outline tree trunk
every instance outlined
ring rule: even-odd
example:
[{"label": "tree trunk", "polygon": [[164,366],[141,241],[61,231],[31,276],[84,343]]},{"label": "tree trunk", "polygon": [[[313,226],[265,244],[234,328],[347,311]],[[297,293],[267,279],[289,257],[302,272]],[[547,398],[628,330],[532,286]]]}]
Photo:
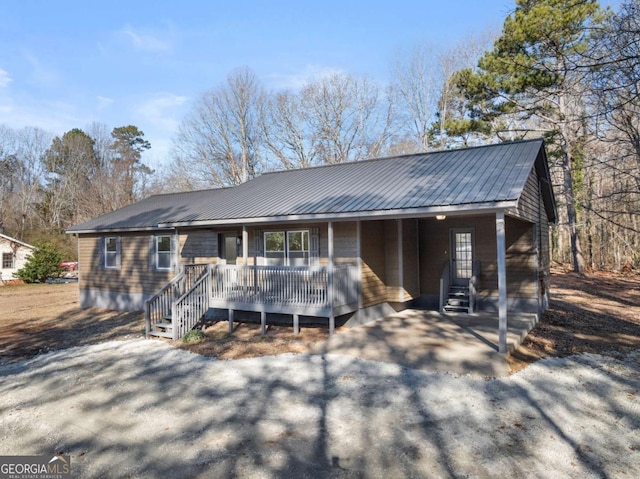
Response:
[{"label": "tree trunk", "polygon": [[566,199],[567,215],[567,219],[570,236],[571,250],[573,261],[573,271],[582,275],[585,269],[585,263],[581,248],[577,220],[577,214],[576,210],[572,175],[571,168],[571,159],[570,154],[565,149],[563,162],[564,182],[564,187]]}]

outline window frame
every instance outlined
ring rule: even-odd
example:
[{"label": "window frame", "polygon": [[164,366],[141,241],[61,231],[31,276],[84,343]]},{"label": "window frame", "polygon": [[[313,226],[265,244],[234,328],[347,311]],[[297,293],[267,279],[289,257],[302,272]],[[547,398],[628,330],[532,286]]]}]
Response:
[{"label": "window frame", "polygon": [[[172,268],[173,246],[172,235],[156,235],[155,240],[155,264],[157,270],[166,271],[170,271]],[[166,250],[160,251],[160,243],[163,238],[168,238],[169,243],[169,249],[167,252]],[[160,266],[160,255],[168,255],[168,266]]]},{"label": "window frame", "polygon": [[[286,259],[287,265],[291,265],[291,257],[290,238],[291,234],[301,233],[301,245],[303,249],[299,250],[294,250],[295,252],[304,254],[302,258],[294,258],[297,259],[302,259],[306,263],[304,266],[310,266],[310,230],[303,230],[291,230],[286,232]],[[306,249],[304,249],[305,238],[306,236]]]},{"label": "window frame", "polygon": [[[302,258],[293,258],[304,260],[305,264],[304,266],[310,266],[311,262],[311,229],[297,229],[295,230],[278,230],[264,231],[263,236],[263,251],[265,262],[267,263],[271,260],[282,259],[282,266],[291,266],[291,251],[304,254]],[[283,250],[267,250],[267,236],[271,234],[282,234],[283,238]],[[291,250],[290,245],[290,236],[296,233],[302,233],[301,244],[303,249],[299,250]],[[268,257],[269,253],[282,253],[282,257],[278,258]],[[306,249],[304,249],[305,243],[305,236],[306,238]]]},{"label": "window frame", "polygon": [[[104,269],[119,269],[120,261],[120,251],[119,244],[120,238],[117,236],[109,236],[104,238]],[[115,246],[115,250],[111,251],[109,248],[110,240],[113,240],[113,245]],[[113,264],[110,264],[109,258],[113,258]]]},{"label": "window frame", "polygon": [[[15,269],[16,261],[16,256],[14,253],[10,252],[3,252],[2,255],[2,269]],[[6,266],[6,257],[10,258],[11,265],[10,266]]]}]

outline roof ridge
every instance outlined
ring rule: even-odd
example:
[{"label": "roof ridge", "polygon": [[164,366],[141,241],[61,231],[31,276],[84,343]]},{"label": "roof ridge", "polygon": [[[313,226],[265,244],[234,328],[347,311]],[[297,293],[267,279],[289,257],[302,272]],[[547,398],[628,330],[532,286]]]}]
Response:
[{"label": "roof ridge", "polygon": [[316,165],[305,167],[277,170],[261,173],[259,176],[271,175],[281,173],[291,172],[315,169],[328,168],[356,164],[369,163],[373,162],[412,157],[433,155],[458,151],[465,151],[484,148],[523,143],[541,141],[545,140],[541,137],[536,138],[506,141],[495,143],[463,147],[463,146],[455,148],[430,151],[426,151],[418,153],[409,153],[405,154],[371,158],[367,158],[362,160],[351,161],[340,163]]},{"label": "roof ridge", "polygon": [[[163,196],[168,196],[172,195],[185,194],[216,191],[219,190],[225,190],[233,188],[238,185],[232,186],[226,186],[214,188],[207,188],[192,190],[186,190],[164,193],[159,193],[150,195],[142,199],[145,200],[151,198],[155,198]],[[134,204],[136,203],[131,203]]]}]

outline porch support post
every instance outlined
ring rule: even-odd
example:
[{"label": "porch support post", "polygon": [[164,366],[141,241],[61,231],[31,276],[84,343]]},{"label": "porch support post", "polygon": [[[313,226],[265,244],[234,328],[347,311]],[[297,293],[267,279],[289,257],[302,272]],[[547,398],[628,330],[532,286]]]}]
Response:
[{"label": "porch support post", "polygon": [[327,296],[328,305],[330,313],[329,320],[329,334],[332,335],[335,329],[334,300],[334,237],[333,222],[329,221],[328,224],[328,261]]},{"label": "porch support post", "polygon": [[297,314],[293,314],[293,324],[294,334],[299,334],[300,331],[299,326],[299,315]]},{"label": "porch support post", "polygon": [[506,271],[506,257],[505,234],[505,219],[503,211],[496,213],[496,228],[497,250],[498,280],[499,302],[498,301],[499,323],[499,353],[507,353],[507,294]]},{"label": "porch support post", "polygon": [[261,334],[263,337],[266,333],[266,313],[265,311],[261,311]]},{"label": "porch support post", "polygon": [[233,309],[229,309],[228,312],[228,320],[229,318],[228,325],[228,331],[230,335],[233,331],[233,327],[234,311]]},{"label": "porch support post", "polygon": [[398,300],[400,303],[404,302],[404,288],[403,259],[403,220],[398,218],[397,223],[397,244],[398,267]]},{"label": "porch support post", "polygon": [[361,222],[359,219],[356,223],[357,249],[356,255],[357,265],[357,285],[358,305],[358,309],[363,309],[362,286],[362,258],[361,235]]},{"label": "porch support post", "polygon": [[243,264],[245,267],[248,263],[248,233],[246,225],[242,225],[242,244]]}]

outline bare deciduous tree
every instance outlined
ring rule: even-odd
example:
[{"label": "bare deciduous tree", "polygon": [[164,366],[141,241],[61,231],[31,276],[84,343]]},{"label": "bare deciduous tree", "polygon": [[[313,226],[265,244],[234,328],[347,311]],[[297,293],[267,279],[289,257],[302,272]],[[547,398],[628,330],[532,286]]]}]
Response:
[{"label": "bare deciduous tree", "polygon": [[260,126],[265,100],[262,86],[254,73],[246,67],[231,73],[224,84],[204,94],[184,120],[174,141],[174,154],[178,168],[186,167],[191,177],[189,181],[200,186],[216,186],[237,185],[256,175],[262,168],[262,153],[263,143],[262,130]]},{"label": "bare deciduous tree", "polygon": [[376,85],[367,79],[341,74],[335,74],[306,85],[301,91],[302,105],[308,116],[310,139],[321,163],[332,164],[356,161],[381,154],[390,135],[394,112],[392,104]]}]

